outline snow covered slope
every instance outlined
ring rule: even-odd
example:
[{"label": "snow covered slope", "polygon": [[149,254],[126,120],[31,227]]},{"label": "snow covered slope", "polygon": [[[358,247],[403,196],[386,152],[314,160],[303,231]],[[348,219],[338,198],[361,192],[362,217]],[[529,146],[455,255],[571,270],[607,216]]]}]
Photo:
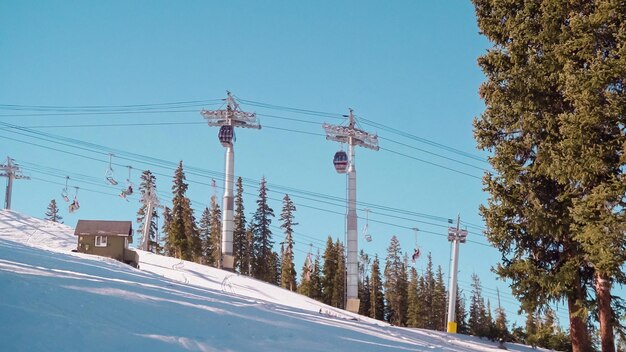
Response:
[{"label": "snow covered slope", "polygon": [[[140,270],[109,259],[70,252],[77,245],[72,228],[0,209],[0,350],[12,351],[313,351],[497,351],[496,344],[472,337],[425,330],[392,327],[387,324],[324,305],[308,298],[252,279],[205,266],[140,251]],[[530,347],[508,344],[509,351],[534,351]]]}]

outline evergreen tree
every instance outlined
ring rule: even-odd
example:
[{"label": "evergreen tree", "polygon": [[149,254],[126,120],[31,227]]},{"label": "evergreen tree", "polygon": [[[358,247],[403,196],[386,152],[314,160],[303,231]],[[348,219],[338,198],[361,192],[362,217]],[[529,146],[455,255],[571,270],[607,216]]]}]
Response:
[{"label": "evergreen tree", "polygon": [[[158,229],[157,222],[159,218],[157,208],[155,205],[152,210],[151,218],[151,222],[149,225],[149,238],[148,249],[150,252],[157,253],[161,251],[162,249],[157,239],[158,233]],[[142,197],[142,199],[148,192],[152,191],[156,192],[156,177],[152,174],[150,170],[144,170],[140,176],[141,182],[139,186],[139,191]],[[148,205],[141,202],[141,206],[137,213],[137,223],[138,225],[137,230],[141,235],[139,242],[140,247],[145,243],[145,239],[143,237],[143,232],[146,225],[145,221]]]},{"label": "evergreen tree", "polygon": [[482,294],[482,289],[479,278],[474,272],[472,275],[472,289],[470,301],[470,307],[468,325],[471,334],[480,337],[487,336],[488,332],[488,324],[486,324],[487,312]]},{"label": "evergreen tree", "polygon": [[211,242],[210,249],[212,249],[212,256],[211,254],[212,262],[208,264],[218,268],[222,268],[222,245],[221,241],[222,237],[221,235],[222,221],[221,222],[222,215],[220,207],[217,201],[217,198],[214,194],[211,198],[209,214],[209,229],[210,233],[209,240]]},{"label": "evergreen tree", "polygon": [[161,231],[166,235],[164,239],[164,252],[167,256],[171,257],[175,257],[176,253],[175,248],[170,241],[170,237],[168,235],[172,220],[172,213],[170,208],[166,206],[163,210],[163,222]]},{"label": "evergreen tree", "polygon": [[345,294],[346,264],[346,259],[343,245],[338,239],[334,246],[334,248],[336,268],[335,274],[333,278],[331,305],[339,308],[344,309]]},{"label": "evergreen tree", "polygon": [[469,327],[467,321],[466,302],[463,294],[461,290],[457,287],[456,305],[455,314],[455,318],[457,325],[457,333],[462,334],[470,334]]},{"label": "evergreen tree", "polygon": [[418,274],[415,268],[411,267],[410,272],[410,279],[407,288],[407,303],[408,307],[407,314],[407,327],[412,327],[414,328],[419,326],[420,318],[420,310],[419,310],[421,303],[418,296]]},{"label": "evergreen tree", "polygon": [[251,223],[246,230],[245,235],[245,241],[243,247],[248,249],[242,253],[241,262],[241,274],[251,276],[253,275],[253,266],[255,262],[254,241],[254,232]]},{"label": "evergreen tree", "polygon": [[496,309],[495,328],[495,338],[502,339],[506,341],[510,341],[510,333],[507,326],[507,319],[506,314],[503,308],[499,307]]},{"label": "evergreen tree", "polygon": [[447,329],[446,323],[447,317],[447,294],[445,285],[443,272],[441,266],[438,266],[436,276],[433,298],[433,320],[435,324],[435,329],[441,331],[446,331]]},{"label": "evergreen tree", "polygon": [[59,215],[59,209],[57,206],[56,200],[52,199],[49,204],[47,208],[45,220],[49,220],[50,221],[59,223],[63,223],[61,220],[63,219],[61,215]]},{"label": "evergreen tree", "polygon": [[424,325],[421,327],[432,330],[437,330],[438,323],[437,323],[435,298],[436,282],[433,269],[432,255],[429,252],[427,259],[427,267],[424,273],[422,290],[421,295],[421,300],[423,303],[424,311],[423,313]]},{"label": "evergreen tree", "polygon": [[406,268],[402,260],[401,246],[395,234],[391,239],[387,252],[386,263],[384,271],[385,283],[384,282],[386,304],[387,310],[386,318],[392,325],[403,326],[406,324],[407,307],[406,290]]},{"label": "evergreen tree", "polygon": [[332,305],[333,292],[334,292],[335,277],[337,273],[337,265],[338,267],[336,249],[333,242],[331,237],[328,236],[324,253],[323,258],[323,266],[322,271],[323,275],[321,283],[322,289],[322,302],[329,305]]},{"label": "evergreen tree", "polygon": [[248,240],[246,230],[246,224],[245,211],[243,199],[243,191],[242,178],[238,176],[236,183],[236,193],[234,201],[235,208],[234,213],[233,243],[234,261],[235,270],[241,274],[249,275],[250,258],[250,254],[253,250],[251,246],[251,241]]},{"label": "evergreen tree", "polygon": [[259,197],[256,202],[257,204],[257,209],[253,216],[251,225],[253,233],[254,262],[252,266],[253,276],[258,279],[268,282],[272,282],[276,279],[275,270],[275,266],[276,262],[272,250],[273,246],[272,233],[270,227],[274,213],[267,202],[267,191],[265,178],[263,177],[260,182]]},{"label": "evergreen tree", "polygon": [[182,161],[180,161],[179,165],[175,172],[172,189],[173,193],[171,217],[166,230],[168,238],[168,242],[177,258],[184,260],[195,261],[200,261],[201,253],[201,243],[199,234],[194,217],[189,198],[185,197],[188,186],[185,182],[185,178]]},{"label": "evergreen tree", "polygon": [[[612,300],[610,293],[612,283],[624,281],[623,265],[626,258],[624,230],[626,181],[624,174],[626,161],[624,157],[626,92],[624,86],[626,59],[622,53],[626,38],[622,35],[626,16],[624,3],[609,0],[556,2],[547,0],[515,4],[492,0],[474,0],[480,29],[495,45],[479,62],[488,79],[480,89],[487,108],[481,119],[474,124],[480,148],[493,150],[492,165],[497,174],[486,176],[487,189],[492,197],[482,212],[486,216],[489,239],[505,256],[498,270],[499,274],[513,281],[513,291],[522,301],[522,309],[533,312],[550,302],[565,298],[568,303],[572,348],[575,352],[592,350],[587,325],[588,309],[596,307],[603,351],[614,351],[613,330],[617,321],[610,307],[620,305]],[[586,290],[590,283],[595,284],[597,304],[585,306]]]},{"label": "evergreen tree", "polygon": [[369,256],[361,248],[359,255],[359,263],[358,261],[359,275],[358,294],[360,301],[359,310],[359,314],[365,316],[369,316],[370,314],[369,310],[371,305],[370,294],[371,287],[370,286],[369,268],[371,263]]},{"label": "evergreen tree", "polygon": [[426,272],[424,272],[424,275],[418,277],[418,284],[417,293],[419,305],[417,309],[418,310],[417,325],[416,327],[421,328],[429,328],[428,321],[429,323],[429,317],[432,311],[431,306],[427,305],[430,303],[429,298],[429,293],[427,287],[425,276],[426,276]]},{"label": "evergreen tree", "polygon": [[211,214],[209,208],[205,207],[200,219],[198,226],[202,249],[202,256],[203,260],[202,263],[211,266],[215,266],[214,247],[213,248],[214,243],[211,237]]},{"label": "evergreen tree", "polygon": [[279,286],[281,281],[281,257],[277,252],[273,251],[271,253],[270,266],[271,270],[270,275],[268,282],[274,285]]},{"label": "evergreen tree", "polygon": [[284,249],[281,262],[281,287],[286,288],[292,291],[295,291],[297,287],[296,282],[296,273],[295,269],[293,247],[294,243],[293,238],[293,226],[298,224],[293,222],[294,218],[293,212],[297,209],[287,194],[283,199],[283,208],[280,216],[281,226],[285,234]]},{"label": "evergreen tree", "polygon": [[385,307],[383,291],[383,284],[381,275],[380,270],[380,265],[379,260],[377,255],[375,255],[374,260],[372,264],[371,275],[371,289],[370,298],[371,302],[370,313],[370,317],[379,320],[384,320],[385,316]]}]

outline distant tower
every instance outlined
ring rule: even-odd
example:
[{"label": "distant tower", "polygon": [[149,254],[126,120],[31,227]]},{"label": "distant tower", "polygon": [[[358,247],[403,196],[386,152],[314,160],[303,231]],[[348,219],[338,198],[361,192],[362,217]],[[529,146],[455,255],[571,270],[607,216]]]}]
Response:
[{"label": "distant tower", "polygon": [[224,192],[222,208],[222,226],[221,267],[227,270],[234,271],[233,242],[233,230],[234,198],[233,194],[234,174],[234,127],[261,129],[261,125],[256,122],[256,114],[241,111],[237,103],[228,90],[227,92],[226,109],[214,110],[202,110],[201,115],[206,119],[209,126],[220,126],[218,137],[221,144],[226,148],[225,155],[225,175]]},{"label": "distant tower", "polygon": [[459,243],[465,243],[468,232],[469,231],[460,229],[460,214],[457,219],[457,227],[448,227],[448,241],[452,242],[452,265],[449,288],[449,295],[447,325],[447,333],[457,333],[457,325],[455,312],[456,306],[457,284],[458,265]]},{"label": "distant tower", "polygon": [[7,164],[0,164],[0,177],[7,177],[7,184],[5,196],[5,200],[4,209],[11,209],[12,184],[14,179],[31,179],[29,177],[22,175],[21,171],[18,165],[14,163],[14,160],[7,156]]},{"label": "distant tower", "polygon": [[368,133],[355,127],[355,120],[352,109],[350,109],[348,126],[331,125],[324,123],[323,127],[326,133],[326,139],[348,144],[348,154],[342,151],[336,153],[333,161],[335,168],[338,173],[348,173],[348,201],[347,222],[347,295],[346,310],[357,313],[359,311],[358,284],[358,239],[356,205],[356,183],[355,146],[359,146],[374,150],[379,150],[377,135]]}]

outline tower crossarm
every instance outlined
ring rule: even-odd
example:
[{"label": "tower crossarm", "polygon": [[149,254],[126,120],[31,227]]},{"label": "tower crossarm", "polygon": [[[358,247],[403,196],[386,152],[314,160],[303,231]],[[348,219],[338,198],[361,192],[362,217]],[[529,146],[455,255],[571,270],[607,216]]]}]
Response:
[{"label": "tower crossarm", "polygon": [[331,125],[324,122],[323,127],[326,132],[326,140],[336,141],[342,143],[349,143],[351,137],[353,145],[359,146],[377,151],[379,149],[378,142],[378,138],[376,134],[371,134],[362,130],[348,126]]}]

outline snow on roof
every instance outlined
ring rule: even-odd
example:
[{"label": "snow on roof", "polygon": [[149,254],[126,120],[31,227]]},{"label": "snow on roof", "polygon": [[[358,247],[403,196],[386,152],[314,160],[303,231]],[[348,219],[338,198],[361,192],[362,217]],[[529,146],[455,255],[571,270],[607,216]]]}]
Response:
[{"label": "snow on roof", "polygon": [[78,220],[74,235],[103,235],[126,236],[132,236],[132,221],[119,221],[97,220]]}]

